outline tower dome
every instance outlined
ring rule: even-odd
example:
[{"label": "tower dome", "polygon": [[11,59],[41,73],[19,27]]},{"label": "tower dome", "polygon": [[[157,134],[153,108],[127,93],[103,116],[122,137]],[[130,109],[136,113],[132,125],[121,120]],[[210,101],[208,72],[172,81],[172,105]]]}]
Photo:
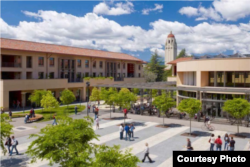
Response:
[{"label": "tower dome", "polygon": [[168,36],[168,38],[174,38],[176,37],[172,34],[172,30]]}]

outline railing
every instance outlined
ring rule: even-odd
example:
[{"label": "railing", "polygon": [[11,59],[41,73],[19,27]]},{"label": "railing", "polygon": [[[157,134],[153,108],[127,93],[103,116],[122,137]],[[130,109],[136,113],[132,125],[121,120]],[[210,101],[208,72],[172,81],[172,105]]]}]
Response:
[{"label": "railing", "polygon": [[3,62],[2,65],[2,67],[21,67],[21,63],[5,62]]}]

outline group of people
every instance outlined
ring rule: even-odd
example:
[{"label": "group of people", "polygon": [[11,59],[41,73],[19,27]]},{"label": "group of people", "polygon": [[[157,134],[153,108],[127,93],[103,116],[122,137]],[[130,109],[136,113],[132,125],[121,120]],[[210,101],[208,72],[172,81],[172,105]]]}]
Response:
[{"label": "group of people", "polygon": [[20,108],[20,101],[18,100],[15,101],[14,99],[13,104],[13,108],[18,108],[16,109]]},{"label": "group of people", "polygon": [[33,117],[35,118],[35,112],[33,108],[30,110],[30,114],[28,115],[27,113],[24,120],[25,123],[29,122],[29,119]]},{"label": "group of people", "polygon": [[[216,139],[214,135],[215,134],[211,134],[211,136],[209,140],[210,146],[210,151],[214,151],[214,147],[216,144],[216,149],[217,151],[221,151],[223,143],[221,139],[221,138],[220,134]],[[227,134],[225,134],[224,139],[224,151],[234,151],[235,147],[235,143],[236,143],[234,139],[232,138],[234,137],[229,137],[229,135]]]},{"label": "group of people", "polygon": [[[132,137],[133,139],[134,137],[134,132],[135,128],[133,124],[127,125],[129,124],[125,124],[125,127],[124,124],[120,124],[119,130],[120,134],[120,140],[121,140],[126,136],[125,140],[129,139],[130,142]],[[125,131],[125,135],[124,137],[124,133]]]},{"label": "group of people", "polygon": [[6,138],[5,145],[8,149],[8,152],[10,156],[13,154],[13,153],[14,148],[17,155],[19,154],[19,153],[17,149],[18,142],[13,135],[11,138],[10,136]]}]

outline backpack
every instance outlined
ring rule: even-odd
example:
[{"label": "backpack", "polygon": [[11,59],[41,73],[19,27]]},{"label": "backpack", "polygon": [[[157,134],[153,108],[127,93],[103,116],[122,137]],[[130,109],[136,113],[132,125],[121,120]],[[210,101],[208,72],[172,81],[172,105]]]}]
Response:
[{"label": "backpack", "polygon": [[16,145],[18,145],[18,141],[16,139]]}]

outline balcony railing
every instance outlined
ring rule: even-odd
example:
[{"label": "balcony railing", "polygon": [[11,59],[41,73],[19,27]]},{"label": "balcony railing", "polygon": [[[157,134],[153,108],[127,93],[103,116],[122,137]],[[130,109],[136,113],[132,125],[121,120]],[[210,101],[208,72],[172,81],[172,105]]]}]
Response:
[{"label": "balcony railing", "polygon": [[2,67],[21,67],[21,63],[5,62],[3,62],[2,65]]}]

